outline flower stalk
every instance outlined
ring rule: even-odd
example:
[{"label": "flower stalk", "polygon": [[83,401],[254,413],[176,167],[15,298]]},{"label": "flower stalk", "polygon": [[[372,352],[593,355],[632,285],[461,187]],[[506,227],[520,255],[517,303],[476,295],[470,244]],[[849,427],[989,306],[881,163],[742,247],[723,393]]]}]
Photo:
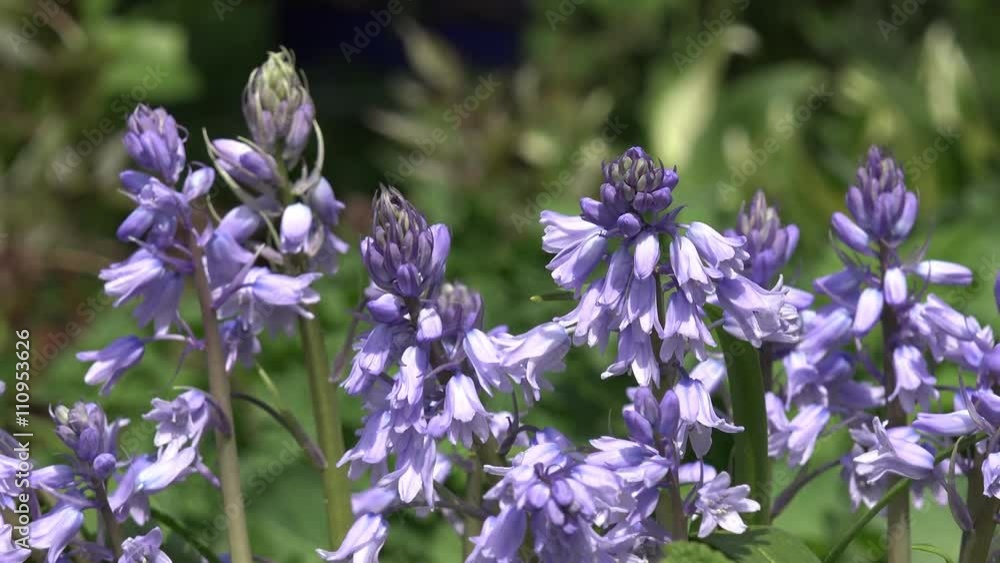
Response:
[{"label": "flower stalk", "polygon": [[[350,506],[351,487],[345,470],[336,465],[345,453],[343,427],[336,388],[331,380],[331,365],[323,337],[321,324],[314,307],[308,307],[310,318],[299,316],[298,325],[310,389],[310,393],[319,444],[326,461],[322,474],[328,537],[331,547],[340,545],[354,521]],[[287,168],[282,160],[277,159],[277,169],[280,192],[286,206],[294,202]],[[290,273],[294,274],[303,269],[297,256],[288,256]]]},{"label": "flower stalk", "polygon": [[121,547],[123,538],[120,527],[115,517],[108,504],[107,493],[103,487],[97,491],[99,503],[101,505],[100,516],[101,522],[106,535],[106,539],[110,545],[113,555],[116,560],[121,557],[122,552]]},{"label": "flower stalk", "polygon": [[1000,509],[1000,501],[992,497],[987,497],[982,494],[984,487],[984,478],[981,470],[982,456],[977,454],[968,475],[968,497],[969,511],[973,520],[973,529],[963,533],[960,563],[969,563],[987,560],[989,555],[996,526],[996,515]]},{"label": "flower stalk", "polygon": [[[716,333],[724,354],[731,394],[734,424],[743,427],[743,431],[734,435],[733,478],[735,483],[749,485],[755,499],[761,506],[760,510],[749,516],[753,524],[766,525],[770,524],[772,482],[770,461],[768,457],[768,422],[765,398],[766,391],[760,356],[750,343],[736,338],[720,328]],[[722,311],[707,306],[713,319],[722,319]]]},{"label": "flower stalk", "polygon": [[337,462],[343,455],[345,450],[338,396],[328,377],[329,363],[318,317],[314,315],[312,319],[299,318],[299,326],[310,386],[310,391],[320,447],[326,459],[326,464],[322,473],[329,538],[332,546],[339,545],[353,522],[349,501],[351,489],[345,470],[337,467]]},{"label": "flower stalk", "polygon": [[[911,559],[910,500],[908,481],[898,476],[890,476],[890,488],[898,485],[902,488],[891,500],[888,505],[887,558],[888,563],[909,563]],[[881,319],[883,346],[883,368],[886,390],[896,389],[896,378],[893,358],[897,335],[899,331],[899,322],[892,307],[887,306],[882,309]],[[906,413],[898,396],[887,403],[887,419],[888,427],[905,426],[908,422]],[[889,268],[888,257],[892,250],[882,244],[880,254],[883,273]]]},{"label": "flower stalk", "polygon": [[[194,282],[202,317],[206,358],[210,390],[214,400],[222,412],[229,428],[234,428],[230,392],[230,384],[226,370],[219,323],[213,305],[211,290],[205,268],[203,250],[193,235],[188,242],[194,268]],[[227,530],[232,563],[252,563],[253,559],[241,486],[240,466],[235,435],[217,431],[215,436],[218,452],[218,474],[221,484],[225,513],[228,518]]]}]

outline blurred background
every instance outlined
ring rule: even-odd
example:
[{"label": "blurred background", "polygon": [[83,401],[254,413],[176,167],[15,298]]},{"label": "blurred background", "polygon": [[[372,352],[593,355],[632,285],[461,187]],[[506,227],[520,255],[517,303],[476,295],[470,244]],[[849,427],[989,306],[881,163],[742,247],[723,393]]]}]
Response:
[{"label": "blurred background", "polygon": [[[977,276],[972,288],[944,292],[943,297],[995,326],[998,319],[989,288],[1000,265],[1000,158],[999,20],[993,2],[768,0],[662,1],[569,0],[540,2],[380,0],[285,1],[223,0],[132,1],[2,0],[0,9],[0,359],[12,367],[13,332],[26,328],[32,331],[35,456],[45,463],[60,451],[47,419],[48,404],[99,399],[73,355],[134,331],[129,310],[115,310],[103,296],[95,273],[130,250],[113,236],[130,203],[118,193],[117,173],[128,164],[120,141],[126,115],[138,102],[165,106],[189,129],[188,158],[207,162],[203,138],[245,135],[240,108],[241,90],[251,69],[282,44],[294,50],[310,84],[326,140],[326,173],[348,210],[341,233],[354,246],[339,276],[319,282],[328,348],[339,351],[365,279],[356,247],[369,222],[371,197],[379,181],[395,183],[435,221],[450,223],[454,233],[449,275],[481,290],[487,302],[487,323],[522,331],[568,310],[567,302],[531,303],[529,296],[554,290],[540,246],[539,210],[575,211],[579,197],[597,193],[601,162],[638,143],[680,172],[675,200],[688,206],[684,216],[725,228],[756,189],[763,188],[788,222],[799,223],[803,235],[787,281],[800,284],[837,268],[826,230],[869,143],[885,144],[904,165],[909,186],[921,196],[921,218],[913,249],[930,237],[930,255],[969,264]],[[319,479],[289,437],[261,412],[239,404],[240,443],[255,550],[279,563],[317,560],[312,549],[324,543]],[[608,357],[579,348],[527,422],[555,426],[579,440],[617,431],[627,378],[599,381]],[[157,345],[102,404],[110,413],[139,422],[151,396],[177,385],[205,385],[198,357],[177,371],[180,349]],[[833,471],[797,498],[777,522],[822,554],[853,519],[845,487]],[[459,541],[442,520],[396,517],[383,562],[439,562],[459,560]],[[287,401],[311,428],[305,374],[295,341],[267,340],[262,361]],[[208,530],[221,500],[203,481],[193,478],[153,502],[197,531]],[[914,512],[914,539],[956,554],[959,534],[946,510],[933,505]],[[875,521],[853,547],[852,561],[881,561],[884,526]],[[849,448],[845,434],[824,438],[813,463],[836,458]],[[197,561],[173,536],[168,551],[177,562]],[[254,393],[259,386],[253,373],[238,373],[235,386]],[[151,449],[151,434],[139,430],[128,448]],[[347,424],[357,424],[361,406],[347,401]],[[222,547],[225,533],[206,532],[208,541]]]}]

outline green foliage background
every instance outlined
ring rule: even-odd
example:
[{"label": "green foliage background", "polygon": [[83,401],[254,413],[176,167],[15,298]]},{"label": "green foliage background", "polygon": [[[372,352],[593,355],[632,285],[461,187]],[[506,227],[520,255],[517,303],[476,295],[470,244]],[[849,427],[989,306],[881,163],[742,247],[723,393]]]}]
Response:
[{"label": "green foliage background", "polygon": [[[787,281],[800,284],[837,268],[826,229],[869,143],[886,144],[906,166],[909,185],[920,193],[922,214],[914,248],[932,234],[930,255],[967,263],[977,274],[973,288],[943,292],[947,299],[995,326],[997,316],[990,289],[999,266],[996,215],[1000,206],[998,33],[993,2],[764,0],[531,2],[524,9],[517,59],[494,67],[478,65],[426,25],[424,15],[489,27],[494,12],[414,1],[374,41],[402,41],[409,68],[372,65],[369,50],[346,63],[337,45],[353,33],[321,37],[283,35],[275,19],[325,3],[226,0],[221,2],[57,2],[65,10],[25,42],[25,25],[44,3],[0,1],[0,189],[0,359],[12,367],[12,332],[28,327],[37,353],[33,375],[35,455],[42,463],[55,460],[60,448],[47,426],[47,405],[99,399],[96,389],[85,386],[75,352],[102,347],[114,337],[134,331],[128,311],[110,308],[94,274],[128,252],[112,235],[129,208],[117,189],[117,173],[127,162],[119,141],[122,109],[141,101],[168,106],[190,130],[189,158],[206,161],[201,128],[218,137],[244,134],[238,100],[249,70],[281,43],[294,49],[322,42],[328,49],[304,62],[327,141],[326,174],[349,207],[343,232],[354,248],[337,277],[319,282],[328,347],[339,351],[364,280],[355,245],[367,227],[370,197],[377,183],[395,175],[402,189],[435,221],[448,222],[455,233],[448,274],[481,290],[487,302],[487,324],[506,324],[518,332],[566,311],[566,303],[531,304],[529,296],[551,290],[536,217],[541,207],[571,212],[580,196],[597,191],[600,162],[637,143],[681,172],[676,200],[687,205],[686,217],[725,226],[758,186],[781,208],[785,221],[799,223],[803,236]],[[312,548],[324,543],[319,478],[272,420],[239,404],[239,438],[255,549],[278,562],[316,561]],[[607,357],[579,348],[529,421],[537,426],[554,425],[580,440],[619,430],[626,379],[599,380]],[[177,371],[179,348],[156,346],[103,403],[110,413],[133,419],[129,448],[152,447],[140,417],[153,393],[167,394],[172,386],[205,384],[200,358],[193,356]],[[846,488],[832,472],[801,494],[777,522],[822,555],[852,519]],[[441,520],[396,517],[383,562],[438,562],[459,560],[459,541]],[[296,342],[282,338],[266,341],[262,360],[286,401],[311,426],[305,374]],[[197,531],[209,529],[220,499],[203,481],[192,479],[154,502]],[[955,553],[959,535],[946,510],[930,503],[914,515],[914,539]],[[873,523],[849,554],[854,560],[881,561],[883,524]],[[457,125],[449,109],[464,100],[487,75],[500,85]],[[835,459],[849,448],[845,434],[824,438],[813,463]],[[68,154],[108,119],[111,129],[84,154]],[[253,373],[237,373],[236,387],[265,394]],[[196,561],[173,536],[168,549],[176,562]],[[151,72],[164,76],[155,87],[135,90]],[[361,407],[348,399],[347,421],[356,426]],[[676,560],[715,560],[713,554],[673,554]],[[363,14],[382,5],[359,7],[346,2],[337,7]],[[446,139],[420,152],[439,127]],[[776,467],[778,483],[791,480],[789,469]],[[957,373],[943,373],[942,382],[957,381]]]}]

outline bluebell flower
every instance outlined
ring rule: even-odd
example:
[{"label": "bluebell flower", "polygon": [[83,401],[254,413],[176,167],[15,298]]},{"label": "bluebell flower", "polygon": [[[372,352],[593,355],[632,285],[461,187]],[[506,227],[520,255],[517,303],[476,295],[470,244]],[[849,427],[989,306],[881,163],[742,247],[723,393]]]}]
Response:
[{"label": "bluebell flower", "polygon": [[724,308],[726,315],[725,325],[730,333],[758,347],[764,342],[794,343],[800,338],[801,328],[801,319],[797,307],[787,302],[780,278],[773,290],[768,290],[741,276],[719,280],[717,294],[720,305]]},{"label": "bluebell flower", "polygon": [[230,319],[220,324],[220,331],[222,335],[222,342],[225,353],[225,365],[227,372],[231,372],[237,363],[246,368],[252,368],[262,349],[258,335],[262,330],[263,324],[241,319]]},{"label": "bluebell flower", "polygon": [[313,213],[322,224],[331,229],[339,223],[339,216],[346,206],[335,197],[334,191],[329,181],[325,178],[320,178],[316,185],[307,193],[306,200]]},{"label": "bluebell flower", "polygon": [[123,141],[126,149],[131,158],[143,168],[158,175],[160,179],[173,186],[178,180],[186,161],[184,132],[178,126],[173,117],[162,108],[152,109],[145,105],[140,104],[129,117]]},{"label": "bluebell flower", "polygon": [[58,505],[41,518],[29,523],[29,542],[32,548],[47,551],[45,563],[56,563],[63,561],[61,557],[82,527],[84,522],[84,515],[81,510],[68,503]]},{"label": "bluebell flower", "polygon": [[496,500],[500,505],[500,514],[488,518],[480,535],[471,540],[477,545],[466,562],[513,561],[529,527],[532,533],[534,551],[543,563],[567,561],[597,562],[602,560],[602,552],[606,547],[602,538],[593,527],[600,524],[610,511],[626,507],[620,480],[611,470],[579,460],[573,455],[564,451],[561,442],[541,442],[518,454],[510,467],[486,466],[488,473],[502,476],[501,481],[486,494],[485,498]]},{"label": "bluebell flower", "polygon": [[769,392],[766,397],[766,404],[768,419],[768,455],[776,458],[787,454],[789,466],[804,466],[811,457],[818,438],[830,419],[830,412],[825,406],[818,404],[806,405],[790,420],[786,417],[785,406],[777,396]]},{"label": "bluebell flower", "polygon": [[893,362],[896,379],[896,387],[889,396],[889,400],[898,399],[907,412],[911,412],[916,404],[922,405],[926,411],[930,407],[931,401],[936,399],[940,393],[934,387],[936,380],[930,373],[925,358],[919,349],[911,345],[901,345],[893,350]]},{"label": "bluebell flower", "polygon": [[119,430],[128,423],[124,420],[108,421],[103,410],[97,404],[79,402],[71,408],[61,405],[51,408],[51,415],[56,425],[56,433],[67,447],[71,449],[78,460],[89,466],[100,454],[117,455],[117,438]]},{"label": "bluebell flower", "polygon": [[108,346],[101,350],[79,352],[76,356],[78,360],[86,362],[94,362],[88,370],[84,377],[85,382],[90,385],[102,385],[101,394],[108,394],[126,371],[140,362],[144,354],[146,341],[136,336],[125,336],[112,341]]},{"label": "bluebell flower", "polygon": [[227,235],[234,241],[238,243],[244,243],[258,231],[264,224],[261,212],[248,205],[239,205],[229,210],[223,217],[215,229],[216,234],[223,233]]},{"label": "bluebell flower", "polygon": [[308,241],[313,220],[312,212],[306,204],[296,203],[287,207],[283,213],[280,226],[281,240],[281,250],[286,253],[293,254],[304,252]]},{"label": "bluebell flower", "polygon": [[273,157],[246,143],[231,139],[217,139],[212,141],[210,151],[214,158],[217,168],[242,186],[253,189],[258,193],[269,194],[273,192],[278,176],[276,163]]},{"label": "bluebell flower", "polygon": [[789,261],[797,246],[799,238],[799,228],[795,225],[783,225],[776,209],[769,206],[763,191],[757,191],[749,203],[742,206],[737,220],[737,227],[730,234],[745,237],[746,243],[743,249],[749,254],[748,265],[744,270],[746,275],[760,286],[771,286],[780,272]]},{"label": "bluebell flower", "polygon": [[[608,240],[601,228],[593,225],[587,230],[582,232],[574,230],[578,223],[586,221],[571,217],[550,213],[542,219],[546,227],[546,236],[551,240],[555,239],[559,241],[547,243],[549,248],[555,249],[558,253],[546,267],[552,271],[553,278],[562,288],[579,291],[591,274],[605,257]],[[554,233],[555,237],[548,234]],[[563,243],[562,247],[556,246]]]},{"label": "bluebell flower", "polygon": [[858,168],[856,184],[849,189],[846,201],[848,210],[857,226],[874,239],[889,244],[901,242],[909,235],[914,225],[918,209],[918,202],[915,194],[907,189],[904,183],[903,170],[894,159],[888,156],[881,148],[874,146],[869,149],[866,161]]},{"label": "bluebell flower", "polygon": [[642,387],[632,392],[632,403],[623,408],[623,414],[629,433],[629,440],[608,437],[592,440],[591,444],[599,451],[588,456],[587,461],[613,470],[627,482],[640,483],[647,488],[655,488],[672,471],[676,469],[679,455],[674,446],[674,440],[677,434],[679,419],[678,398],[672,390],[668,390],[658,403],[648,388]]},{"label": "bluebell flower", "polygon": [[335,551],[317,549],[318,555],[326,561],[336,563],[346,563],[350,561],[357,563],[377,563],[378,555],[384,545],[388,532],[388,524],[383,516],[376,514],[364,514],[358,518],[349,530],[341,546]]},{"label": "bluebell flower", "polygon": [[173,443],[189,443],[195,445],[199,443],[202,436],[207,430],[225,430],[227,426],[219,409],[207,394],[197,389],[188,389],[169,402],[156,397],[151,402],[154,409],[143,415],[143,419],[156,423],[156,433],[154,437],[154,445],[159,448]]},{"label": "bluebell flower", "polygon": [[223,300],[217,309],[222,318],[237,316],[250,324],[259,323],[272,329],[272,331],[290,334],[294,331],[294,324],[297,317],[311,318],[312,314],[307,307],[319,302],[319,295],[310,285],[322,275],[318,273],[307,273],[296,276],[275,273],[264,267],[252,267],[243,272],[230,285],[219,292]]},{"label": "bluebell flower", "polygon": [[[578,218],[543,210],[540,220],[545,227],[542,249],[556,255],[548,265],[557,284],[573,291],[578,300],[576,309],[557,320],[569,329],[574,343],[604,348],[613,333],[619,335],[616,361],[603,372],[604,377],[630,372],[643,385],[659,385],[661,362],[682,362],[689,349],[701,360],[707,359],[710,348],[716,346],[703,306],[708,303],[721,305],[725,312],[727,330],[759,347],[764,341],[795,342],[799,332],[798,308],[786,298],[786,290],[779,284],[770,292],[742,275],[751,259],[746,237],[734,233],[722,234],[703,222],[678,223],[680,208],[670,209],[678,179],[676,170],[666,169],[635,146],[604,167],[604,181],[600,189],[600,200],[583,197]],[[756,240],[785,245],[782,252],[790,252],[788,229],[776,235],[761,233]],[[796,293],[796,302],[807,302],[809,296]],[[665,299],[669,304],[665,314],[659,309]],[[655,341],[662,344],[654,351]]]},{"label": "bluebell flower", "polygon": [[683,451],[684,443],[689,442],[695,454],[699,459],[704,457],[711,447],[713,430],[717,430],[727,433],[735,433],[743,431],[743,427],[734,425],[718,415],[709,393],[701,382],[683,374],[674,388],[678,401],[679,422],[677,440],[678,447]]},{"label": "bluebell flower", "polygon": [[444,225],[428,225],[424,216],[409,203],[395,188],[382,186],[373,204],[373,234],[362,241],[361,248],[362,256],[372,281],[382,290],[407,298],[418,298],[425,295],[441,283],[446,260],[450,249],[450,233]]},{"label": "bluebell flower", "polygon": [[474,436],[483,444],[490,436],[490,420],[489,415],[479,398],[474,381],[463,373],[455,373],[449,379],[445,389],[445,398],[441,410],[429,421],[429,431],[436,436],[447,435],[452,442],[462,444],[467,448],[472,447]]},{"label": "bluebell flower", "polygon": [[176,319],[178,306],[184,285],[184,276],[191,273],[190,265],[158,254],[142,247],[125,261],[113,264],[101,271],[99,277],[105,281],[105,293],[114,298],[116,307],[137,297],[143,300],[133,313],[140,327],[152,323],[157,333],[164,333]]},{"label": "bluebell flower", "polygon": [[704,313],[702,309],[688,300],[684,293],[674,292],[669,299],[666,316],[663,326],[663,334],[662,345],[658,356],[665,361],[675,359],[679,362],[683,360],[687,350],[692,350],[698,360],[705,361],[708,357],[707,348],[716,346],[716,342],[704,319]]},{"label": "bluebell flower", "polygon": [[13,526],[6,524],[0,524],[0,562],[5,563],[22,563],[28,559],[31,555],[31,549],[26,549],[15,543],[12,536]]},{"label": "bluebell flower", "polygon": [[159,248],[168,248],[173,244],[178,226],[190,221],[188,203],[181,193],[166,185],[156,178],[151,178],[134,195],[130,194],[137,205],[136,209],[122,222],[117,231],[117,237],[123,241],[146,238],[150,243]]},{"label": "bluebell flower", "polygon": [[917,443],[917,436],[911,431],[903,432],[904,427],[893,428],[893,433],[888,432],[880,419],[876,418],[872,420],[874,443],[869,451],[854,457],[855,471],[861,476],[871,481],[880,480],[887,472],[916,480],[927,478],[933,473],[935,464],[933,454]]},{"label": "bluebell flower", "polygon": [[721,472],[698,489],[694,503],[695,515],[700,517],[701,521],[698,532],[700,538],[707,537],[718,527],[735,534],[742,534],[748,528],[739,514],[760,511],[761,505],[748,497],[751,489],[745,484],[730,488],[731,480],[729,474],[725,472]]},{"label": "bluebell flower", "polygon": [[123,542],[121,548],[122,554],[117,563],[171,563],[172,560],[160,549],[163,539],[162,532],[158,526],[143,536],[139,536],[128,538]]},{"label": "bluebell flower", "polygon": [[724,236],[705,223],[697,222],[692,222],[687,229],[685,237],[692,242],[701,258],[717,277],[732,278],[743,270],[745,262],[750,259],[750,254],[743,248],[746,243],[746,238],[742,236]]},{"label": "bluebell flower", "polygon": [[512,335],[505,333],[493,334],[492,339],[500,355],[500,364],[504,373],[522,386],[526,400],[538,400],[543,389],[551,389],[551,384],[544,378],[544,374],[560,372],[565,368],[565,357],[570,347],[570,339],[565,329],[557,323],[544,323],[520,335]]}]

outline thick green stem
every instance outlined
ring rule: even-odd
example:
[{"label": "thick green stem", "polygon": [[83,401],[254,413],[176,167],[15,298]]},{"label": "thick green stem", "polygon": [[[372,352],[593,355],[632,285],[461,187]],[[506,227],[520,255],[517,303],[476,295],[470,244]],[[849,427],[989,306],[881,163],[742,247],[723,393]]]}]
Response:
[{"label": "thick green stem", "polygon": [[[891,487],[900,482],[904,487],[899,494],[893,498],[888,507],[887,552],[887,563],[909,563],[911,559],[910,504],[909,489],[906,481],[898,476],[891,476],[889,482]],[[886,393],[892,394],[896,386],[893,358],[899,327],[895,312],[890,305],[884,304],[881,317],[883,344],[883,370]],[[897,397],[887,403],[887,427],[905,426],[908,422],[906,412]],[[883,247],[881,254],[882,272],[889,267],[888,256],[892,250]]]},{"label": "thick green stem", "polygon": [[988,558],[996,526],[996,516],[1000,506],[1000,501],[992,497],[983,496],[983,476],[981,470],[982,456],[977,455],[968,477],[968,507],[973,520],[973,529],[963,534],[960,563],[972,563],[986,561]]},{"label": "thick green stem", "polygon": [[339,546],[352,524],[353,518],[350,508],[350,484],[345,470],[337,467],[337,462],[343,457],[345,449],[337,393],[329,379],[329,363],[318,318],[314,315],[312,319],[300,318],[299,325],[311,392],[314,415],[320,447],[326,460],[326,466],[322,472],[329,540],[333,549]]},{"label": "thick green stem", "polygon": [[[320,447],[327,462],[322,474],[328,534],[331,550],[340,545],[353,521],[350,505],[351,490],[346,469],[338,468],[337,464],[344,454],[345,450],[337,390],[331,379],[331,367],[323,337],[320,322],[314,310],[311,319],[299,317],[299,327],[310,387],[314,415]],[[292,192],[288,172],[279,147],[275,151],[282,203],[287,206],[294,202],[295,198]],[[286,269],[293,275],[305,270],[302,256],[286,255]]]},{"label": "thick green stem", "polygon": [[[667,487],[660,495],[655,514],[656,521],[669,532],[673,541],[685,541],[688,537],[688,520],[684,508],[676,473],[672,473]],[[677,372],[670,365],[660,363],[661,378],[664,384],[664,388],[669,389],[676,383]],[[655,276],[657,310],[662,319],[666,313],[666,304],[663,297],[663,293],[661,276],[658,272]],[[653,352],[658,354],[663,342],[655,330],[651,335]]]},{"label": "thick green stem", "polygon": [[688,520],[685,513],[679,484],[675,475],[670,486],[661,492],[655,515],[657,522],[664,526],[670,534],[672,542],[686,541],[688,537]]},{"label": "thick green stem", "polygon": [[[211,395],[225,417],[230,428],[234,428],[230,392],[230,383],[227,375],[219,325],[212,301],[211,290],[204,265],[203,251],[192,236],[189,247],[194,265],[194,282],[200,306],[203,325],[206,359]],[[218,452],[218,474],[221,484],[224,506],[224,512],[229,519],[227,525],[230,553],[232,563],[252,563],[253,559],[249,538],[241,482],[239,459],[235,435],[217,431],[215,436]]]},{"label": "thick green stem", "polygon": [[101,504],[100,516],[103,528],[106,535],[106,540],[109,544],[116,561],[122,556],[121,546],[123,540],[121,530],[115,517],[109,506],[106,491],[102,489],[98,491],[100,506]]},{"label": "thick green stem", "polygon": [[[477,463],[474,466],[468,477],[468,482],[466,486],[465,497],[466,503],[473,506],[479,506],[482,501],[483,489],[483,480],[484,476],[481,464]],[[471,538],[480,535],[482,528],[483,521],[479,516],[472,514],[466,514],[464,517],[463,542],[463,561],[468,558],[475,546],[471,541]]]},{"label": "thick green stem", "polygon": [[773,385],[773,371],[774,355],[771,348],[771,345],[764,342],[758,352],[759,364],[765,392],[772,392],[774,388]]},{"label": "thick green stem", "polygon": [[771,467],[768,455],[768,432],[764,380],[760,372],[756,352],[749,343],[728,336],[723,331],[719,331],[729,373],[728,381],[731,389],[734,423],[745,429],[734,436],[734,459],[733,478],[735,483],[750,485],[752,498],[761,504],[761,509],[749,517],[752,523],[760,525],[770,524],[771,502]]}]

